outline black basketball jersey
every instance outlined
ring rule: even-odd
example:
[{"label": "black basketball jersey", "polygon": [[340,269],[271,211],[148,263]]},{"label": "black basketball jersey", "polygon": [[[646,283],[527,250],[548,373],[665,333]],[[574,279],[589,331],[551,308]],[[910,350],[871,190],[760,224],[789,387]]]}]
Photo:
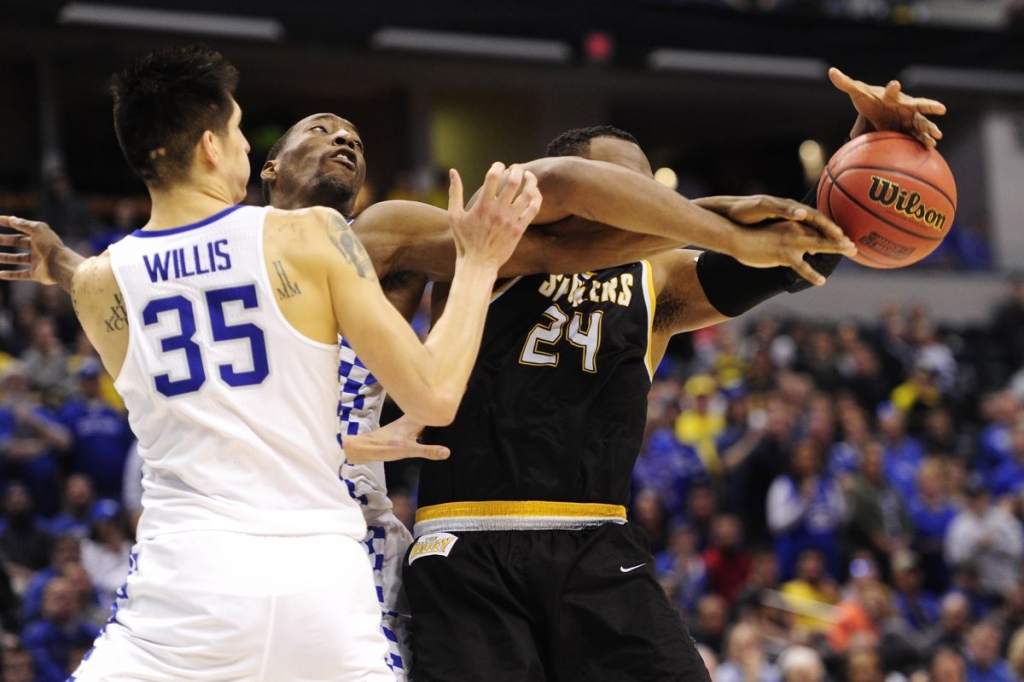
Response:
[{"label": "black basketball jersey", "polygon": [[650,336],[655,304],[649,263],[641,262],[593,273],[571,275],[539,275],[517,278],[496,292],[490,305],[480,352],[455,421],[447,427],[426,429],[422,441],[446,445],[452,451],[449,460],[422,463],[418,504],[423,506],[462,501],[525,500],[627,504],[631,473],[642,441],[646,417],[646,399],[651,385]]}]

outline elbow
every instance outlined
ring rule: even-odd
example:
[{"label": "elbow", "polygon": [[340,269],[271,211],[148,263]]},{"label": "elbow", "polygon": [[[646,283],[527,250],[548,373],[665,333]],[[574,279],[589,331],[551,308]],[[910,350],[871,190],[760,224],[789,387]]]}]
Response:
[{"label": "elbow", "polygon": [[537,178],[538,186],[548,209],[566,210],[567,206],[574,206],[580,202],[577,198],[577,193],[585,188],[592,180],[588,171],[594,172],[592,168],[588,169],[587,162],[579,157],[559,157],[545,160],[547,163],[529,167]]},{"label": "elbow", "polygon": [[423,399],[418,401],[414,408],[406,411],[405,414],[413,421],[424,426],[437,427],[447,426],[455,420],[462,397],[462,391],[455,392],[447,391],[435,391],[428,394]]}]

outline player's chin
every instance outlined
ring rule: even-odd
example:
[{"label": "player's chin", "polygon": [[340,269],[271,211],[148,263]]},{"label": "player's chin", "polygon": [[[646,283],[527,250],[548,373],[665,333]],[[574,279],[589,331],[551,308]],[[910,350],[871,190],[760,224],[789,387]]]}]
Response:
[{"label": "player's chin", "polygon": [[341,197],[353,195],[356,191],[359,183],[356,171],[343,166],[336,166],[326,172],[321,173],[315,180],[316,187],[321,191],[326,191]]}]

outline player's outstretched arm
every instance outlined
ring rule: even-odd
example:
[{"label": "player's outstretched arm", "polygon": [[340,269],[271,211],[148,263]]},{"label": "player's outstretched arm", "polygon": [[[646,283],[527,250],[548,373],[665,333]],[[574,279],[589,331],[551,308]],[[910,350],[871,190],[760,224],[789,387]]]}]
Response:
[{"label": "player's outstretched arm", "polygon": [[930,147],[935,147],[943,135],[938,126],[926,117],[933,115],[942,115],[946,113],[946,106],[937,100],[909,96],[902,92],[901,84],[894,79],[885,86],[874,86],[851,78],[833,66],[829,71],[829,78],[836,87],[847,94],[858,113],[858,117],[850,134],[851,138],[874,130],[903,132],[911,135]]},{"label": "player's outstretched arm", "polygon": [[499,266],[506,260],[542,203],[535,178],[520,167],[513,167],[508,184],[498,188],[504,166],[496,163],[487,175],[481,197],[469,210],[464,209],[461,179],[453,170],[449,214],[457,257],[448,308],[422,345],[410,327],[384,297],[364,247],[338,213],[318,208],[318,214],[326,218],[321,225],[322,245],[313,245],[315,252],[322,250],[329,258],[327,273],[331,299],[339,329],[361,359],[378,378],[410,418],[423,425],[445,425],[453,419],[478,352],[488,303]]},{"label": "player's outstretched arm", "polygon": [[855,246],[834,223],[812,209],[802,208],[804,212],[778,216],[791,221],[796,220],[813,229],[805,229],[793,224],[769,230],[750,230],[720,215],[699,206],[643,174],[614,164],[575,157],[556,157],[531,162],[526,166],[535,172],[546,201],[537,222],[558,220],[574,215],[632,232],[664,237],[679,244],[703,247],[731,255],[741,262],[753,267],[787,266],[802,271],[800,264],[805,253],[832,253],[851,255],[856,252]]},{"label": "player's outstretched arm", "polygon": [[[746,266],[729,256],[711,251],[677,250],[650,258],[657,301],[652,340],[655,359],[661,358],[672,335],[712,325],[740,315],[769,299],[784,292],[795,293],[807,288],[806,283],[790,268],[759,269]],[[823,279],[832,272],[837,263],[834,256],[821,256],[803,264],[809,268],[813,264],[815,274]]]},{"label": "player's outstretched arm", "polygon": [[347,462],[354,464],[363,464],[371,462],[382,462],[413,458],[421,458],[435,460],[447,459],[450,455],[449,449],[443,446],[423,444],[417,441],[424,427],[404,416],[380,428],[366,433],[345,437],[344,446]]},{"label": "player's outstretched arm", "polygon": [[[686,245],[673,239],[612,228],[577,216],[565,221],[564,209],[548,210],[547,194],[540,216],[523,236],[512,255],[499,271],[499,277],[556,272],[579,272],[610,267],[646,258]],[[410,272],[426,276],[434,282],[450,282],[454,273],[455,247],[445,211],[422,203],[405,201],[385,201],[369,207],[352,224],[353,230],[363,243],[380,278],[398,272]],[[803,223],[822,231],[830,229],[831,223],[814,209],[793,200],[757,195],[749,197],[717,197],[695,200],[695,204],[719,214],[738,225],[750,225],[769,220],[785,220]],[[795,265],[804,277],[813,278],[812,271],[797,261]],[[812,233],[806,232],[813,242],[825,243]],[[556,217],[561,217],[557,225],[546,224]]]},{"label": "player's outstretched arm", "polygon": [[73,275],[85,258],[68,248],[46,223],[28,220],[12,216],[0,216],[0,227],[15,229],[19,233],[0,235],[0,246],[13,247],[25,251],[14,253],[0,253],[0,264],[6,265],[25,266],[17,269],[0,270],[0,280],[14,281],[21,280],[31,280],[50,285],[55,283],[70,294]]},{"label": "player's outstretched arm", "polygon": [[388,200],[370,206],[353,221],[352,228],[366,249],[380,278],[399,272],[411,272],[426,276],[433,281],[451,281],[456,259],[456,248],[449,224],[447,211],[421,202],[398,200]]}]

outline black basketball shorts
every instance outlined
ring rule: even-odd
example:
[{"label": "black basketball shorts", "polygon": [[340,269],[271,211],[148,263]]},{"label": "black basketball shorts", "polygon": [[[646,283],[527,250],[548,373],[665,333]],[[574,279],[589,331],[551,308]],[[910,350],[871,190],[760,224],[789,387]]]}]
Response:
[{"label": "black basketball shorts", "polygon": [[610,523],[584,530],[483,531],[428,534],[416,539],[403,564],[405,588],[411,603],[415,682],[657,682],[666,681],[709,682],[709,675],[679,614],[670,604],[657,580],[645,532],[630,524]]}]

